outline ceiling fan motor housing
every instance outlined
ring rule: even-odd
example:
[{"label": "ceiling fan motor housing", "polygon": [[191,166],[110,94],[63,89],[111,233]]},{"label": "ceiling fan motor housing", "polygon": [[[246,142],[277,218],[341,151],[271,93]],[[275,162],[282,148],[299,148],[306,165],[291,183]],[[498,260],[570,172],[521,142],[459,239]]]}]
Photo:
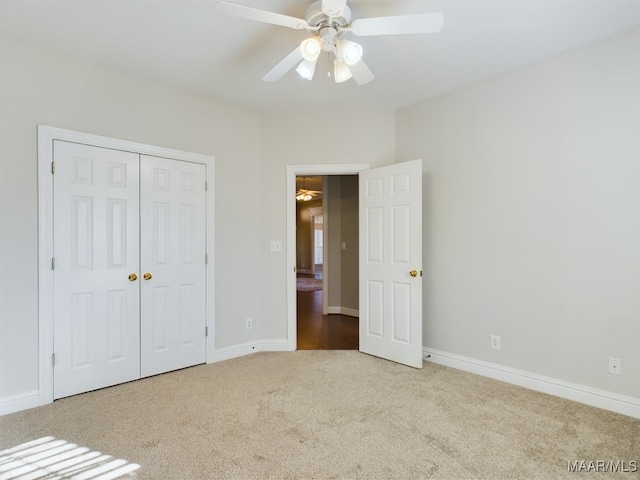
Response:
[{"label": "ceiling fan motor housing", "polygon": [[337,39],[338,33],[336,29],[332,27],[325,27],[320,30],[320,37],[322,40],[322,50],[328,52],[334,51]]},{"label": "ceiling fan motor housing", "polygon": [[335,17],[331,17],[322,11],[322,0],[313,3],[307,10],[305,18],[308,24],[312,27],[331,27],[337,30],[348,26],[351,19],[351,10],[346,4],[340,16]]}]

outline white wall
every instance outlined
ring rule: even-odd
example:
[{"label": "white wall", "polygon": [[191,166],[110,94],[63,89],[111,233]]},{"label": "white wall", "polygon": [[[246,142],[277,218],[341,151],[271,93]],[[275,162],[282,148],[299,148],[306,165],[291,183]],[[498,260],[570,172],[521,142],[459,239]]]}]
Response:
[{"label": "white wall", "polygon": [[216,201],[216,348],[223,347],[250,340],[252,332],[244,330],[243,318],[257,315],[260,309],[260,275],[246,275],[260,265],[259,232],[260,199],[259,194],[260,176],[260,118],[257,113],[163,85],[151,83],[49,52],[40,51],[2,39],[0,54],[0,233],[0,402],[38,389],[37,234],[37,125],[41,124],[213,156],[216,160],[215,198],[227,201]]},{"label": "white wall", "polygon": [[[429,348],[640,399],[640,123],[639,118],[640,40],[637,28],[397,112],[397,161],[424,158],[424,345]],[[608,356],[622,358],[623,376],[608,375]],[[489,334],[501,335],[501,351],[489,349]]]}]

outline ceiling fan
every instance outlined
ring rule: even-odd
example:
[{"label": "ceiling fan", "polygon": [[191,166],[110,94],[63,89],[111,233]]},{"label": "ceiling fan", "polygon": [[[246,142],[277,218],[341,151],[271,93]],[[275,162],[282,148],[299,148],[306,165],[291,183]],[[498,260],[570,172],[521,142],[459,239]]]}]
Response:
[{"label": "ceiling fan", "polygon": [[309,190],[306,187],[306,177],[303,177],[303,184],[302,188],[298,189],[296,193],[296,201],[309,201],[322,192],[323,191]]},{"label": "ceiling fan", "polygon": [[334,79],[337,84],[352,78],[359,86],[374,80],[374,75],[362,59],[363,49],[361,45],[345,38],[346,34],[351,33],[357,36],[395,35],[402,34],[435,33],[441,30],[444,21],[442,13],[426,13],[409,15],[363,18],[351,21],[351,11],[347,4],[347,0],[319,0],[310,5],[304,19],[297,18],[277,13],[222,1],[218,2],[215,7],[218,12],[232,16],[286,27],[299,30],[305,29],[315,35],[305,40],[263,77],[264,81],[277,81],[296,65],[296,71],[304,78],[309,80],[313,78],[318,58],[323,51],[334,55]]}]

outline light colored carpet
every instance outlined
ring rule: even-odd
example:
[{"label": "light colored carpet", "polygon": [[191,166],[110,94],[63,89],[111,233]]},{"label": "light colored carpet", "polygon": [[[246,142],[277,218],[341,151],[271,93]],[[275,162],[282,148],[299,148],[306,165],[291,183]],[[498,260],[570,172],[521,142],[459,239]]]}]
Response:
[{"label": "light colored carpet", "polygon": [[296,282],[296,289],[299,291],[314,291],[323,289],[323,283],[322,279],[311,278],[307,277],[297,277]]},{"label": "light colored carpet", "polygon": [[330,479],[425,479],[520,478],[524,479],[579,478],[636,479],[639,473],[569,473],[569,461],[640,461],[640,420],[627,417],[430,363],[420,371],[353,351],[301,351],[276,353],[260,353],[215,364],[199,366],[61,400],[39,408],[0,417],[0,450],[49,435],[141,465],[136,477],[142,479]]}]

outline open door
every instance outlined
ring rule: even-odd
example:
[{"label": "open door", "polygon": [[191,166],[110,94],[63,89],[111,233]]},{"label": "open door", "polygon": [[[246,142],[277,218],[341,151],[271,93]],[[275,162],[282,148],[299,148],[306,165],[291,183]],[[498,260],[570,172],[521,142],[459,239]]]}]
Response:
[{"label": "open door", "polygon": [[408,162],[362,171],[359,178],[360,221],[360,328],[359,339],[361,352],[373,355],[417,368],[422,367],[422,160]]}]

